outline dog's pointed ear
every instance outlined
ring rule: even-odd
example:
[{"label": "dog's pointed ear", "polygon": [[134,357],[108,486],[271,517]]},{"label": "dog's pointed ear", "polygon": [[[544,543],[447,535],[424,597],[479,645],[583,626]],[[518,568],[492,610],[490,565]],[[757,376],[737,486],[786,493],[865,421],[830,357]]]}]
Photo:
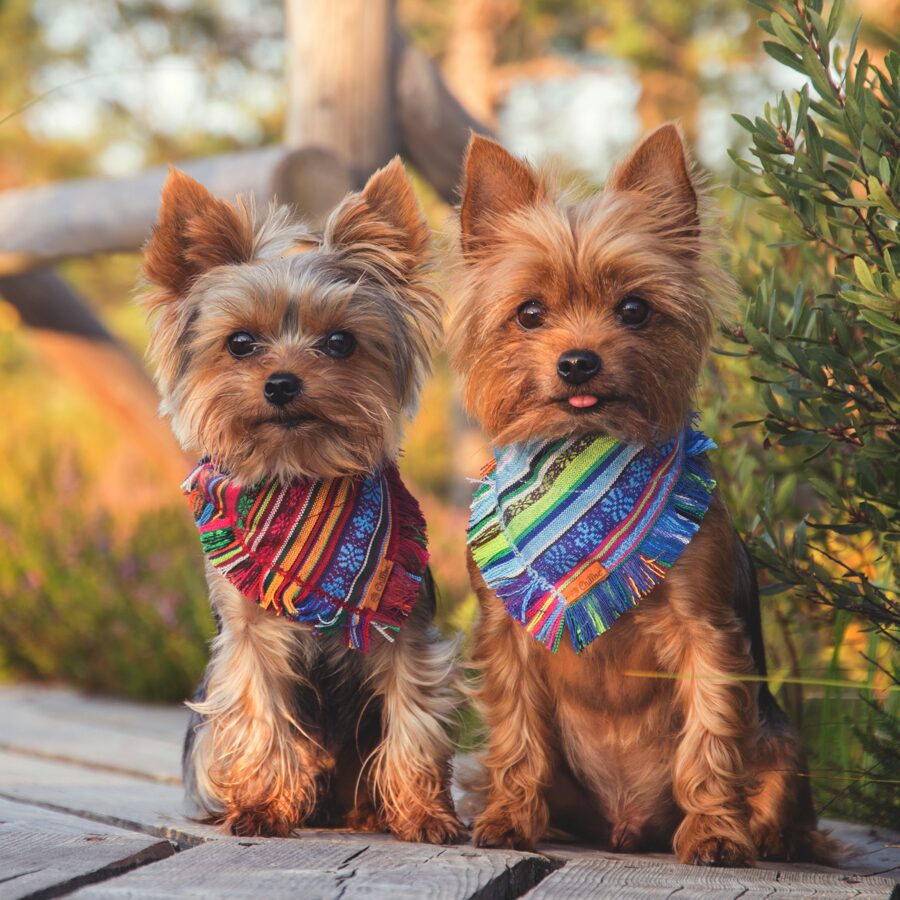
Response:
[{"label": "dog's pointed ear", "polygon": [[411,181],[399,156],[395,156],[388,165],[377,171],[370,177],[362,192],[363,197],[372,211],[396,228],[400,237],[405,241],[410,251],[414,253],[422,253],[430,242],[430,231],[420,204]]},{"label": "dog's pointed ear", "polygon": [[464,252],[470,252],[489,239],[499,221],[511,213],[535,203],[543,194],[542,186],[529,166],[515,157],[495,141],[473,133],[466,153],[460,212],[461,238]]},{"label": "dog's pointed ear", "polygon": [[326,225],[326,242],[334,246],[375,245],[392,253],[403,268],[409,268],[421,262],[430,243],[430,230],[412,184],[398,155],[388,164],[371,175],[362,191],[351,195],[337,207]]},{"label": "dog's pointed ear", "polygon": [[163,188],[159,216],[145,248],[143,270],[146,280],[162,290],[162,297],[172,299],[184,295],[197,277],[213,267],[246,262],[253,257],[253,229],[249,218],[227,203],[214,197],[204,186],[180,170],[172,168]]},{"label": "dog's pointed ear", "polygon": [[615,169],[608,182],[608,189],[643,193],[659,207],[661,213],[675,225],[692,232],[696,238],[699,221],[697,194],[692,181],[683,141],[677,126],[672,123],[665,123],[647,136],[630,155]]}]

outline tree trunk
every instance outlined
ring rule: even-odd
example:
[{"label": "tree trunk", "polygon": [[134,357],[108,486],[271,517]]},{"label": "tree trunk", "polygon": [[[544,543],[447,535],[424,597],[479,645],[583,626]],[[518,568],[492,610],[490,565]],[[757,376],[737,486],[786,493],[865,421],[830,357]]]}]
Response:
[{"label": "tree trunk", "polygon": [[362,182],[373,171],[388,162],[400,149],[397,125],[394,83],[394,0],[286,0],[289,47],[289,100],[286,121],[286,142],[289,147],[320,146],[334,153],[350,170],[356,182]]},{"label": "tree trunk", "polygon": [[506,27],[521,13],[521,0],[457,0],[454,5],[454,18],[442,67],[451,89],[470,113],[486,122],[492,122],[494,118],[495,96],[494,70],[497,53],[497,32]]}]

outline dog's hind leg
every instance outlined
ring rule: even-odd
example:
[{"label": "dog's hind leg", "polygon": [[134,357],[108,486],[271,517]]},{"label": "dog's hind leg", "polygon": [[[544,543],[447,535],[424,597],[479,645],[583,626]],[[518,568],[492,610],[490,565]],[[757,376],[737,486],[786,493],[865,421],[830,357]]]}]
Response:
[{"label": "dog's hind leg", "polygon": [[[758,742],[748,755],[748,800],[750,808],[750,828],[758,856],[763,859],[791,861],[813,861],[832,865],[840,851],[836,843],[818,831],[806,759],[797,733],[769,690],[767,682],[760,685],[758,699],[760,726]],[[735,579],[732,606],[747,630],[756,675],[765,677],[767,673],[757,578],[752,558],[743,542],[735,535]]]},{"label": "dog's hind leg", "polygon": [[761,726],[759,739],[748,763],[749,785],[748,799],[751,812],[750,827],[759,858],[784,861],[814,862],[833,865],[840,851],[837,843],[818,831],[807,765],[799,738],[775,700],[769,695],[764,701],[761,697]]},{"label": "dog's hind leg", "polygon": [[313,638],[299,626],[275,616],[247,600],[219,574],[209,574],[212,606],[220,625],[202,687],[202,697],[190,705],[194,712],[185,749],[184,779],[195,803],[207,818],[238,835],[287,835],[314,812],[321,782],[328,777],[333,764],[308,721],[300,721],[297,692],[303,666],[303,652],[314,652]]}]

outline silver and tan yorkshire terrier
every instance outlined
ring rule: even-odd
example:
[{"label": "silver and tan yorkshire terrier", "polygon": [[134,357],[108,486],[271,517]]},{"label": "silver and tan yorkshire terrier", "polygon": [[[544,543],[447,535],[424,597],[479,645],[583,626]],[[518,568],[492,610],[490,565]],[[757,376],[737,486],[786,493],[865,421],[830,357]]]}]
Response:
[{"label": "silver and tan yorkshire terrier", "polygon": [[[164,410],[182,446],[209,462],[233,484],[292,483],[360,479],[395,463],[405,419],[413,408],[440,332],[441,302],[427,285],[430,233],[402,165],[396,159],[335,208],[319,234],[294,220],[288,208],[275,206],[259,217],[250,204],[222,202],[185,174],[173,169],[164,188],[160,215],[144,254],[145,304],[152,314],[152,352]],[[205,817],[240,835],[287,835],[296,827],[346,825],[367,830],[389,830],[399,839],[447,843],[465,834],[449,796],[451,742],[445,729],[454,707],[455,645],[440,639],[433,625],[434,593],[428,570],[422,572],[401,629],[374,635],[367,652],[350,648],[341,638],[252,602],[211,562],[207,567],[211,606],[219,627],[185,744],[184,775],[190,796]]]}]

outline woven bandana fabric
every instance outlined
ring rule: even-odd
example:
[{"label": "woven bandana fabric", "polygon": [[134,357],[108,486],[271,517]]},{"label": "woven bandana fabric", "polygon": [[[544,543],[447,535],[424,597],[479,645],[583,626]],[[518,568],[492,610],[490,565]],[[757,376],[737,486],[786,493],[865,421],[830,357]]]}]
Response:
[{"label": "woven bandana fabric", "polygon": [[602,434],[500,448],[474,495],[468,532],[468,546],[487,585],[501,598],[508,613],[540,642],[555,653],[566,630],[577,653],[590,644],[666,576],[698,529],[709,506],[715,485],[704,454],[716,444],[701,432],[689,428],[660,447],[632,445]]},{"label": "woven bandana fabric", "polygon": [[316,635],[339,634],[349,647],[367,651],[372,628],[391,640],[416,601],[428,558],[425,522],[416,499],[407,491],[394,465],[366,477],[291,481],[267,480],[251,486],[242,485],[203,461],[182,486],[191,506],[204,552],[212,565],[249,599],[285,618],[311,624]]}]

